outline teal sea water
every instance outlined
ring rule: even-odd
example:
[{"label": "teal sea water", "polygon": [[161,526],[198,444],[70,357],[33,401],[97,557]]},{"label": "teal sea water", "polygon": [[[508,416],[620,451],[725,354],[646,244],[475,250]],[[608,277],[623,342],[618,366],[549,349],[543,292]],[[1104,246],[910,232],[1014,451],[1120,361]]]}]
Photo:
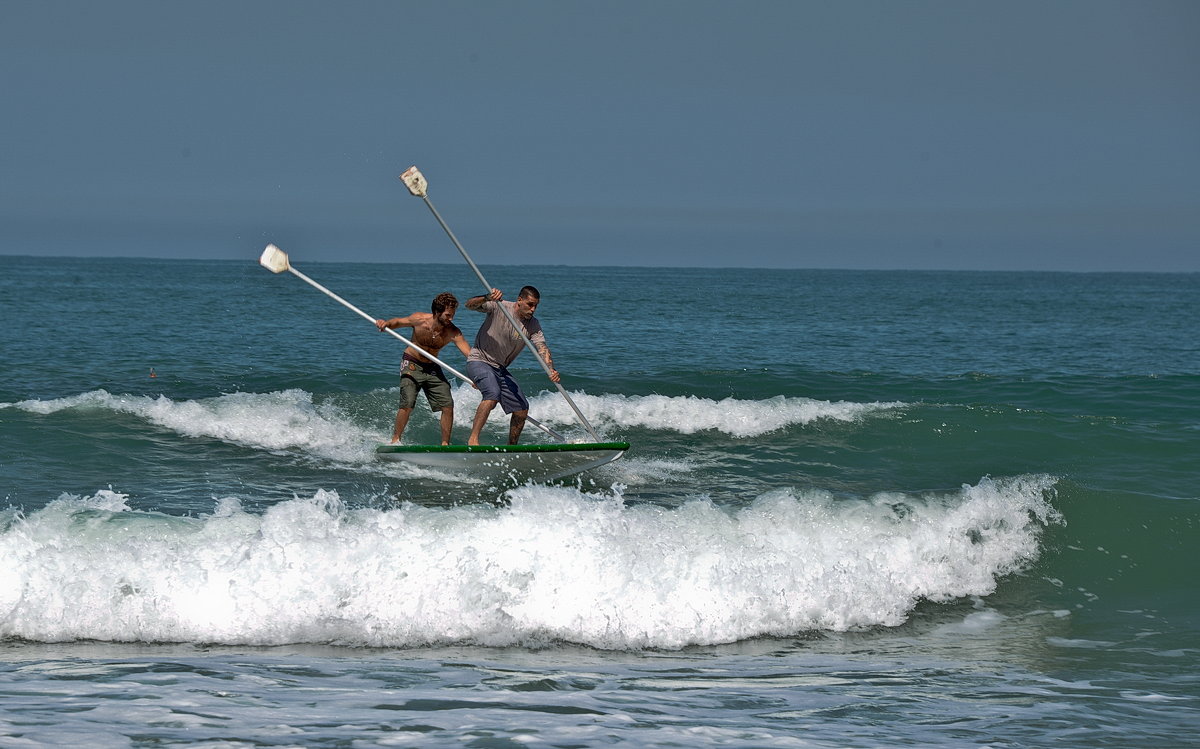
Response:
[{"label": "teal sea water", "polygon": [[[564,385],[603,438],[632,443],[626,458],[572,480],[545,485],[502,485],[375,461],[371,449],[390,432],[402,345],[291,275],[272,275],[255,262],[0,257],[0,746],[608,746],[1198,746],[1200,619],[1195,578],[1200,555],[1200,275],[882,272],[490,266],[477,256],[490,281],[510,293],[528,282],[542,289],[541,318]],[[284,247],[299,270],[380,318],[424,310],[435,293],[477,294],[477,280],[464,265],[305,263],[302,248]],[[584,433],[527,353],[515,365],[537,418],[574,438]],[[418,406],[405,441],[435,442],[435,418]],[[464,441],[477,394],[459,385],[455,438]],[[462,309],[457,321],[471,338],[482,316]],[[484,435],[501,443],[504,421],[495,416]]]}]

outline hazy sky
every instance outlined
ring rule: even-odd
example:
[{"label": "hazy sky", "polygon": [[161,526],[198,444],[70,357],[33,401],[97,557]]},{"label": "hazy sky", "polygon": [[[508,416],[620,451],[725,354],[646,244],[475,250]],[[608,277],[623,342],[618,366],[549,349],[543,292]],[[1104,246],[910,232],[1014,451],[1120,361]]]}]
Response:
[{"label": "hazy sky", "polygon": [[71,2],[6,0],[0,7],[0,254],[254,258],[268,240],[303,260],[458,261],[457,254],[421,201],[408,195],[396,175],[416,163],[430,180],[430,198],[478,262],[794,267],[1200,271],[1200,2],[1072,0],[857,2],[669,1],[287,2]]}]

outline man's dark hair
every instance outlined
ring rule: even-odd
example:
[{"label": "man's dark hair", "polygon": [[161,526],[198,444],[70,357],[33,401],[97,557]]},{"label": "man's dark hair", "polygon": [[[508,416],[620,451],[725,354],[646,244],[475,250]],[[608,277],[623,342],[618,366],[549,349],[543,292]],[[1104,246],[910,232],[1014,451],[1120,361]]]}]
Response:
[{"label": "man's dark hair", "polygon": [[431,309],[432,313],[436,316],[447,309],[456,309],[458,305],[458,300],[452,293],[444,292],[438,295],[432,300]]},{"label": "man's dark hair", "polygon": [[518,299],[522,298],[531,297],[536,300],[540,301],[540,293],[535,287],[527,285],[521,289],[518,295]]}]

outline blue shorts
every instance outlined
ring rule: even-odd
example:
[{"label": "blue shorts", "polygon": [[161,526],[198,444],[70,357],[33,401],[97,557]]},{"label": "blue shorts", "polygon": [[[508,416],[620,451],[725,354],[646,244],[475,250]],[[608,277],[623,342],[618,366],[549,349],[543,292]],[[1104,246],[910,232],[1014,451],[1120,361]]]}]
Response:
[{"label": "blue shorts", "polygon": [[480,391],[482,400],[498,401],[506,414],[528,410],[529,404],[516,381],[506,369],[493,367],[485,362],[475,361],[468,361],[466,369],[468,374]]}]

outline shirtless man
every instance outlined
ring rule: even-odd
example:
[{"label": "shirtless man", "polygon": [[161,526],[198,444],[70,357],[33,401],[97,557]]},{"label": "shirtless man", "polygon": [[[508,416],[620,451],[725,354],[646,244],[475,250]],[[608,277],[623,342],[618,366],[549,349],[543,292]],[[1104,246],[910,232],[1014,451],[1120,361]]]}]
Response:
[{"label": "shirtless man", "polygon": [[[432,412],[440,411],[441,445],[449,445],[453,423],[453,402],[450,385],[441,368],[411,346],[404,351],[401,368],[401,397],[391,441],[394,445],[399,442],[416,402],[418,391],[424,391]],[[406,317],[397,317],[386,320],[376,319],[376,325],[380,331],[402,327],[412,327],[412,342],[434,356],[447,344],[453,342],[465,357],[470,352],[461,330],[452,324],[458,304],[456,297],[446,291],[433,298],[430,313],[415,312]]]},{"label": "shirtless man", "polygon": [[540,293],[533,286],[526,286],[521,289],[516,302],[503,301],[501,291],[494,288],[486,295],[472,297],[464,304],[468,309],[484,312],[487,316],[480,328],[467,358],[467,373],[481,392],[482,399],[474,419],[468,445],[478,445],[481,431],[498,402],[505,412],[511,414],[508,444],[517,444],[528,414],[528,402],[507,367],[525,347],[524,341],[500,309],[500,305],[505,305],[525,331],[527,336],[550,369],[550,379],[555,383],[560,382],[560,375],[555,368],[539,321],[533,316],[540,301]]}]

